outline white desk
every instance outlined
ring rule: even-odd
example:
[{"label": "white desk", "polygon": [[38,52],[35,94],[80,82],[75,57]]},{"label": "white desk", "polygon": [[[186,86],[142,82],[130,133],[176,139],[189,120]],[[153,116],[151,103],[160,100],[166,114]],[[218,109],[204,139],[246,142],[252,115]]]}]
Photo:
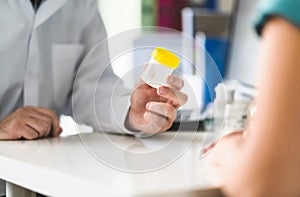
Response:
[{"label": "white desk", "polygon": [[[119,135],[106,135],[102,133],[94,133],[66,136],[58,138],[52,138],[33,141],[4,141],[0,143],[0,178],[24,188],[46,195],[55,196],[169,196],[191,196],[198,195],[202,192],[203,196],[208,196],[205,194],[216,194],[216,191],[203,193],[202,189],[213,188],[218,184],[216,178],[199,157],[199,148],[204,134],[188,132],[175,133],[175,132],[159,134],[151,138],[142,139]],[[132,173],[124,172],[124,170],[139,171],[148,171],[147,173]],[[148,155],[145,157],[139,157],[142,155]],[[154,171],[153,168],[161,168]],[[117,170],[113,168],[120,168],[121,170]]]}]

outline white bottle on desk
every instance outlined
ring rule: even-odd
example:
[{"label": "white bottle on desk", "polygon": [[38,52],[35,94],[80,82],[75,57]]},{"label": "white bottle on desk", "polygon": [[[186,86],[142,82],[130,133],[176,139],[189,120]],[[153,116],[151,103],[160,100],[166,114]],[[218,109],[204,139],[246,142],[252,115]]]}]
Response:
[{"label": "white bottle on desk", "polygon": [[225,83],[220,83],[215,87],[216,97],[214,101],[213,108],[214,125],[214,129],[215,131],[219,131],[221,132],[223,128],[225,119],[225,108],[227,104],[232,104],[234,100],[234,90],[226,87],[224,84]]}]

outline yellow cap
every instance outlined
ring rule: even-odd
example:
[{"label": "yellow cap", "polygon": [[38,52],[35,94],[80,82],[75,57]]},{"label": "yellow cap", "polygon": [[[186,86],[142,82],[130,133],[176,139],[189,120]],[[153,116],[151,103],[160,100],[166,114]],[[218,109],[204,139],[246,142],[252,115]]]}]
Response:
[{"label": "yellow cap", "polygon": [[152,53],[152,57],[159,63],[164,65],[170,68],[175,69],[177,68],[180,62],[180,58],[175,55],[175,54],[171,52],[166,49],[158,47],[154,49]]}]

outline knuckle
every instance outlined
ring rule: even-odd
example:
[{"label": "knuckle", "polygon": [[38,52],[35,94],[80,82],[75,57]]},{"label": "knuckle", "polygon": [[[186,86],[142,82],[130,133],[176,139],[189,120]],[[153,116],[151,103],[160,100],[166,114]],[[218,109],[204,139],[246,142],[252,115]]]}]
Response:
[{"label": "knuckle", "polygon": [[15,118],[11,120],[9,125],[18,125],[19,123],[19,119],[17,118]]},{"label": "knuckle", "polygon": [[17,110],[19,115],[23,116],[30,113],[31,112],[33,108],[29,106],[24,106],[26,107],[20,108]]},{"label": "knuckle", "polygon": [[170,117],[168,116],[172,115],[173,111],[172,106],[171,108],[170,104],[169,104],[165,105],[165,107],[163,109],[164,115]]},{"label": "knuckle", "polygon": [[174,108],[171,104],[167,104],[166,106],[166,110],[170,113],[174,113]]},{"label": "knuckle", "polygon": [[49,125],[48,126],[52,124],[52,120],[51,117],[47,116],[46,116],[45,120],[45,124]]},{"label": "knuckle", "polygon": [[161,125],[155,124],[153,126],[153,132],[156,133],[160,131],[161,131],[162,127]]},{"label": "knuckle", "polygon": [[41,130],[38,132],[40,132],[42,136],[48,135],[49,131],[50,133],[51,127],[49,124],[45,123],[43,123],[41,127]]},{"label": "knuckle", "polygon": [[22,114],[26,112],[28,110],[24,107],[22,108],[18,108],[16,111],[17,114]]},{"label": "knuckle", "polygon": [[26,106],[22,108],[26,111],[29,111],[33,109],[33,107],[31,106]]},{"label": "knuckle", "polygon": [[182,94],[178,91],[174,90],[172,91],[174,99],[179,100],[180,98],[180,94]]},{"label": "knuckle", "polygon": [[132,94],[130,100],[132,105],[136,106],[140,106],[144,105],[147,100],[151,97],[151,92],[149,95],[149,91],[143,90],[135,90]]},{"label": "knuckle", "polygon": [[162,130],[163,126],[166,124],[167,120],[166,118],[162,117],[157,117],[157,124],[156,125],[158,130]]},{"label": "knuckle", "polygon": [[50,129],[50,125],[48,123],[42,122],[41,125],[42,132],[46,132]]},{"label": "knuckle", "polygon": [[46,126],[46,130],[47,132],[51,130],[51,124],[46,124],[45,128]]},{"label": "knuckle", "polygon": [[177,109],[176,111],[173,107],[172,111],[170,111],[169,115],[169,119],[173,122],[175,119],[177,115]]},{"label": "knuckle", "polygon": [[21,128],[23,124],[22,119],[18,118],[13,119],[11,120],[11,124],[12,126],[17,128]]},{"label": "knuckle", "polygon": [[25,109],[23,108],[19,108],[14,111],[19,112]]},{"label": "knuckle", "polygon": [[164,116],[169,116],[169,115],[171,111],[170,110],[170,106],[168,105],[164,105],[166,106],[162,107],[162,111]]},{"label": "knuckle", "polygon": [[156,92],[157,90],[153,88],[149,89],[146,90],[148,91],[141,92],[143,97],[145,98],[149,97],[147,98],[151,98],[153,95],[156,95]]}]

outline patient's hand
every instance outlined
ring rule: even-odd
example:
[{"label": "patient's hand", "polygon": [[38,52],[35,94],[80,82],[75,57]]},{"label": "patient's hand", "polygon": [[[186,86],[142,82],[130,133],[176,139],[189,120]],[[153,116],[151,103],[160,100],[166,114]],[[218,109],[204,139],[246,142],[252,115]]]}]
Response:
[{"label": "patient's hand", "polygon": [[131,130],[137,130],[152,134],[160,132],[165,131],[170,128],[172,124],[176,117],[177,109],[181,106],[186,103],[187,99],[187,95],[181,92],[180,91],[184,85],[183,80],[178,77],[172,75],[167,78],[168,86],[162,86],[157,89],[151,87],[145,83],[140,79],[135,90],[133,92],[131,96],[131,105],[126,123],[127,128]]},{"label": "patient's hand", "polygon": [[18,109],[1,122],[0,123],[0,140],[12,140],[24,138],[30,140],[44,137],[52,135],[57,136],[62,132],[62,128],[59,126],[59,122],[57,117],[54,111],[48,109],[36,107],[31,107],[29,106]]},{"label": "patient's hand", "polygon": [[236,131],[238,132],[233,132],[220,138],[218,141],[212,144],[208,147],[206,147],[202,150],[202,154],[205,154],[204,162],[208,163],[210,167],[214,172],[216,177],[218,177],[218,180],[221,184],[223,188],[227,182],[232,177],[236,170],[239,166],[241,161],[242,151],[244,145],[245,137],[245,133],[242,131]]}]

